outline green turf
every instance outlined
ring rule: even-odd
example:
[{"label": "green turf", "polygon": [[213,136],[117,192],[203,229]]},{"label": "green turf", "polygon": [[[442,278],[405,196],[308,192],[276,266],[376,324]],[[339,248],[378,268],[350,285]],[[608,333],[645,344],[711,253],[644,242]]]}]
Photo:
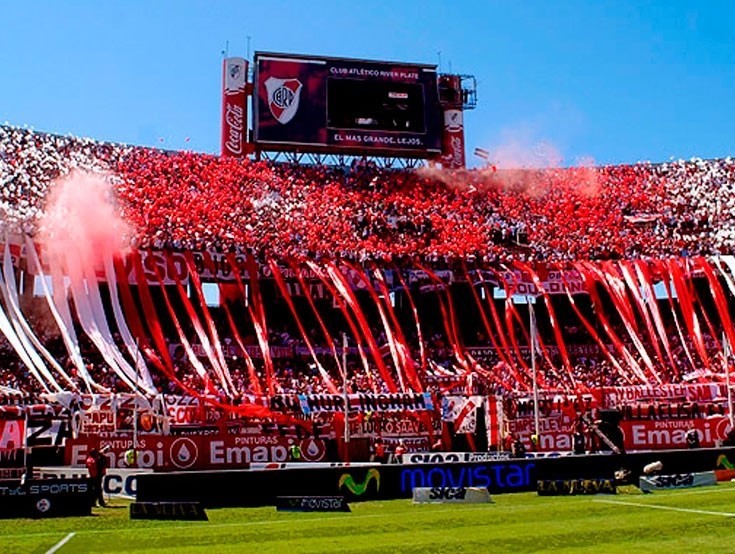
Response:
[{"label": "green turf", "polygon": [[274,508],[208,510],[210,522],[129,521],[127,503],[117,502],[107,509],[95,508],[93,517],[49,520],[0,520],[0,552],[45,552],[71,533],[76,533],[58,552],[197,552],[216,554],[224,552],[289,553],[305,552],[376,553],[401,552],[458,554],[465,552],[597,552],[614,553],[735,552],[735,485],[729,483],[709,488],[659,492],[645,496],[626,489],[616,496],[574,497],[540,497],[530,493],[494,496],[492,505],[415,505],[406,500],[384,502],[354,503],[350,514],[276,513]]}]

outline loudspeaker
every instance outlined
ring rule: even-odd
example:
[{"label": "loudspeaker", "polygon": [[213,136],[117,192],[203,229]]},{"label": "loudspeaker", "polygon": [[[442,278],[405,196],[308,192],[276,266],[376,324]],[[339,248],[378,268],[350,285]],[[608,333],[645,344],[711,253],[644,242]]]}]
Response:
[{"label": "loudspeaker", "polygon": [[616,409],[602,409],[598,411],[598,419],[602,422],[606,424],[614,426],[618,426],[622,418],[620,410]]},{"label": "loudspeaker", "polygon": [[[598,425],[599,430],[622,452],[624,452],[624,439],[622,431],[619,426],[621,419],[621,414],[619,410],[615,409],[598,410],[598,419],[600,422]],[[609,448],[604,443],[600,446],[602,450],[608,450]]]}]

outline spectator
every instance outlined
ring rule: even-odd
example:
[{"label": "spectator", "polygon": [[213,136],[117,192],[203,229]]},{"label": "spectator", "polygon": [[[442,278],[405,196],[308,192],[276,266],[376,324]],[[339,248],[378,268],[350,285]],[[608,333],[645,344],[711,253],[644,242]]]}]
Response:
[{"label": "spectator", "polygon": [[371,461],[382,464],[387,462],[387,452],[385,444],[381,438],[377,438],[374,443],[373,447],[373,451]]},{"label": "spectator", "polygon": [[526,454],[526,449],[523,443],[520,438],[516,438],[512,446],[511,452],[512,458],[525,458]]},{"label": "spectator", "polygon": [[735,164],[732,159],[678,161],[661,164],[511,171],[468,171],[450,176],[426,171],[377,170],[373,165],[359,164],[346,168],[250,162],[190,153],[173,153],[37,133],[10,127],[0,127],[0,175],[4,176],[0,199],[5,221],[20,229],[32,229],[42,211],[43,201],[53,180],[73,169],[107,173],[115,185],[122,212],[138,233],[130,240],[139,247],[202,249],[248,248],[262,256],[320,256],[329,252],[356,259],[392,259],[418,253],[427,260],[476,255],[490,262],[514,260],[551,261],[726,253],[735,247]]},{"label": "spectator", "polygon": [[404,439],[400,439],[399,443],[395,448],[394,453],[395,463],[402,463],[402,459],[403,455],[407,453],[407,450]]},{"label": "spectator", "polygon": [[700,444],[700,440],[698,431],[694,428],[690,428],[686,433],[685,437],[686,441],[687,447],[691,449],[699,448]]}]

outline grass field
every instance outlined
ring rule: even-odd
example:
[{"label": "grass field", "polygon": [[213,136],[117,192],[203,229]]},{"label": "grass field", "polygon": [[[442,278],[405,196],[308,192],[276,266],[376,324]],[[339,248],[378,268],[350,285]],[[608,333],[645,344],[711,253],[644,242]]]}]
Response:
[{"label": "grass field", "polygon": [[0,520],[0,552],[47,552],[66,540],[55,552],[206,552],[212,554],[225,552],[290,553],[360,552],[471,553],[492,552],[663,552],[668,553],[735,552],[735,485],[729,483],[709,488],[659,492],[645,496],[633,488],[623,488],[618,496],[542,497],[529,493],[495,496],[491,505],[414,505],[408,500],[351,504],[352,514],[278,513],[272,508],[226,509],[208,510],[209,522],[130,521],[127,503],[117,500],[110,509],[95,508],[93,517],[46,520]]}]

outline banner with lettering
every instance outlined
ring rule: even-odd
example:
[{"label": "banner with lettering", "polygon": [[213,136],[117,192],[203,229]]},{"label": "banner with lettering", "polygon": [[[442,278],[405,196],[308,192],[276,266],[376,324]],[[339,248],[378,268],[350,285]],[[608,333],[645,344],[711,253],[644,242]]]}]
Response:
[{"label": "banner with lettering", "polygon": [[[430,411],[434,409],[431,394],[427,393],[393,393],[391,394],[351,394],[347,396],[348,406],[349,411],[367,413],[371,412]],[[343,413],[345,409],[344,396],[323,394],[300,394],[296,396],[303,415],[309,415],[321,413]]]},{"label": "banner with lettering", "polygon": [[[229,254],[214,250],[207,250],[188,253],[182,252],[154,250],[139,250],[143,272],[149,286],[167,285],[174,286],[179,282],[184,285],[189,283],[191,271],[196,271],[201,281],[211,282],[234,283],[237,279],[233,272],[233,266],[228,259]],[[291,295],[302,296],[308,294],[315,298],[329,298],[328,294],[321,279],[308,266],[299,267],[298,272],[291,266],[278,267]],[[337,264],[338,269],[351,289],[355,291],[365,290],[369,286],[379,288],[369,273],[367,282],[357,271],[343,264]],[[250,279],[246,255],[238,252],[231,256],[241,280],[247,283]],[[129,284],[136,285],[138,279],[132,258],[128,255],[123,262],[123,272]],[[41,268],[29,263],[29,272],[35,275],[42,271],[48,275],[49,269],[47,258],[44,250],[37,246]],[[272,268],[267,264],[260,264],[256,267],[258,279],[274,279]],[[392,288],[394,283],[394,271],[385,269],[382,273],[388,287]],[[104,268],[101,266],[94,269],[98,279],[103,282],[106,278]],[[21,251],[17,248],[11,252],[17,252],[16,258],[21,256]],[[187,254],[191,257],[191,264],[187,263]],[[302,279],[306,289],[301,284]]]},{"label": "banner with lettering", "polygon": [[530,274],[526,271],[517,270],[500,272],[500,279],[486,279],[496,285],[515,295],[528,296],[536,296],[542,294],[567,294],[567,289],[572,294],[586,294],[583,277],[578,270],[567,270],[563,271],[539,269],[538,273],[541,281],[542,291],[537,285]]},{"label": "banner with lettering", "polygon": [[[292,445],[299,445],[303,461],[314,462],[325,461],[327,452],[325,441],[319,439],[307,438],[297,439],[272,435],[242,435],[214,434],[206,436],[197,435],[186,436],[146,435],[137,440],[137,467],[162,471],[213,469],[245,469],[251,463],[285,462],[289,460],[289,450]],[[64,463],[68,466],[83,467],[86,457],[91,449],[109,447],[105,454],[111,468],[129,468],[125,452],[134,446],[132,438],[103,438],[88,437],[67,440]]]},{"label": "banner with lettering", "polygon": [[611,406],[620,406],[627,403],[638,402],[645,400],[668,400],[679,399],[691,402],[704,402],[726,397],[726,388],[723,384],[708,383],[704,384],[654,385],[618,387],[606,387],[604,391],[607,404]]},{"label": "banner with lettering", "polygon": [[9,451],[19,449],[24,447],[25,433],[25,421],[21,419],[8,419],[6,420],[0,419],[0,451]]}]

